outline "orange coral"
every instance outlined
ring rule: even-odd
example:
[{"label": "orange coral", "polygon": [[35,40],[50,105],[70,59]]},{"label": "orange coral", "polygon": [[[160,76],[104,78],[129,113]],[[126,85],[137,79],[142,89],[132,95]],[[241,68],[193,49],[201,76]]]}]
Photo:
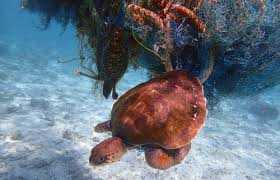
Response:
[{"label": "orange coral", "polygon": [[181,13],[188,17],[191,23],[192,22],[199,30],[199,31],[204,32],[206,31],[206,24],[193,12],[187,8],[183,6],[175,4],[172,7],[177,10]]},{"label": "orange coral", "polygon": [[[165,0],[151,0],[151,4],[160,9],[160,13],[156,13],[150,10],[144,8],[135,4],[130,4],[127,9],[129,15],[137,21],[139,22],[139,16],[141,16],[143,20],[145,20],[154,23],[157,27],[161,29],[166,27],[169,23],[170,18],[171,19],[176,21],[179,18],[170,10],[177,10],[180,14],[188,17],[190,22],[194,24],[199,30],[199,31],[204,32],[206,31],[206,24],[192,11],[186,7],[175,3],[173,2],[169,2]],[[200,0],[191,3],[196,3],[195,5],[196,7],[194,8],[195,12],[200,5]],[[188,4],[188,6],[192,6],[192,4]],[[141,21],[141,24],[143,24],[143,21]]]},{"label": "orange coral", "polygon": [[[153,22],[157,27],[162,28],[164,27],[163,22],[163,20],[155,13],[151,11],[141,7],[135,4],[130,4],[127,9],[128,14],[133,17],[137,17],[141,16],[144,21],[144,18],[148,20],[149,22]],[[134,20],[138,21],[138,18]]]}]

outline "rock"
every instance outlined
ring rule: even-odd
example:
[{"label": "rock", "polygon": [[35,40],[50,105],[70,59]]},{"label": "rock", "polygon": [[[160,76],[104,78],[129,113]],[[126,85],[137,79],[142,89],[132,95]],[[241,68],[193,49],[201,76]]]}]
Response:
[{"label": "rock", "polygon": [[64,139],[71,140],[77,140],[82,138],[83,137],[76,132],[74,132],[70,130],[66,130],[65,132],[64,130],[63,137]]},{"label": "rock", "polygon": [[5,113],[8,114],[16,113],[20,111],[22,107],[21,105],[17,106],[10,106],[6,108]]},{"label": "rock", "polygon": [[23,137],[21,131],[17,131],[13,133],[12,133],[11,138],[13,141],[14,139],[14,141],[23,139]]},{"label": "rock", "polygon": [[51,104],[47,101],[43,99],[32,98],[30,104],[31,107],[42,109],[48,109],[50,105]]},{"label": "rock", "polygon": [[248,110],[248,112],[259,119],[264,120],[274,120],[278,118],[279,116],[279,111],[274,105],[263,102],[254,102],[253,104],[249,105]]}]

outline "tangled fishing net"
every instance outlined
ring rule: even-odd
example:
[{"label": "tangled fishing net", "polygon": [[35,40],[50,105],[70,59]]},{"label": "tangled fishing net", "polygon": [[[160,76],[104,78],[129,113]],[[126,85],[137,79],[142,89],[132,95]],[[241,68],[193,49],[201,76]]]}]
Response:
[{"label": "tangled fishing net", "polygon": [[217,52],[216,63],[215,70],[207,83],[221,92],[228,93],[237,93],[247,95],[252,94],[273,86],[279,83],[280,70],[276,67],[280,65],[279,43],[280,37],[280,10],[279,1],[271,0],[218,0],[214,2],[205,1],[202,5],[202,13],[207,24],[209,37],[204,39],[213,45]]},{"label": "tangled fishing net", "polygon": [[170,31],[174,49],[170,50],[164,46],[165,38],[164,31],[151,27],[141,25],[132,18],[126,14],[126,9],[129,3],[139,4],[143,2],[147,4],[148,0],[144,1],[137,0],[125,1],[117,0],[113,1],[67,0],[48,0],[44,1],[36,0],[25,0],[23,3],[25,8],[32,12],[40,14],[46,27],[52,19],[64,25],[70,22],[75,25],[76,30],[79,43],[81,66],[92,74],[96,74],[96,45],[100,36],[100,32],[106,31],[106,24],[113,24],[114,15],[118,15],[120,7],[125,14],[122,18],[124,31],[130,41],[127,43],[130,53],[130,59],[129,64],[137,64],[146,68],[153,73],[155,72],[159,73],[165,71],[163,65],[159,60],[164,52],[169,52],[173,54],[171,58],[176,62],[176,66],[180,68],[190,68],[186,70],[192,71],[193,67],[187,66],[183,59],[193,51],[198,51],[194,55],[190,55],[189,59],[198,59],[192,65],[200,64],[200,68],[193,72],[200,77],[208,73],[209,79],[204,83],[209,92],[235,93],[248,95],[248,93],[254,94],[279,83],[280,79],[280,71],[278,67],[280,64],[280,4],[279,0],[200,0],[193,1],[183,0],[175,2],[183,5],[187,5],[195,2],[199,2],[198,16],[207,24],[207,31],[203,33],[198,33],[194,27],[185,23],[189,20],[186,16],[181,22],[172,22]]}]

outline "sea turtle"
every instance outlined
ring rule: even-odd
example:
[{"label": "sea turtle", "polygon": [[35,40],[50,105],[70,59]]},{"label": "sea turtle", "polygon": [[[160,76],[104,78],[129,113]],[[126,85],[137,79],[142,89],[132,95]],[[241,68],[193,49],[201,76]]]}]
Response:
[{"label": "sea turtle", "polygon": [[113,106],[110,120],[99,124],[95,127],[95,132],[101,132],[112,131],[112,137],[96,145],[92,150],[89,160],[91,165],[96,166],[111,163],[120,159],[125,154],[128,149],[137,148],[143,148],[145,152],[145,157],[147,162],[151,167],[159,169],[166,169],[180,163],[189,152],[191,145],[191,141],[198,133],[204,123],[207,112],[203,88],[198,78],[190,73],[183,71],[172,71],[163,74],[145,83],[139,85],[131,89],[119,98]]}]

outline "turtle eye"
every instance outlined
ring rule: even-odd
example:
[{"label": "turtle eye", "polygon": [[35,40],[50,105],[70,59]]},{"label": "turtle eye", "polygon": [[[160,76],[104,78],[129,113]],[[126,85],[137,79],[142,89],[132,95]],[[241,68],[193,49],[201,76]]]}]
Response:
[{"label": "turtle eye", "polygon": [[100,157],[98,160],[99,163],[101,163],[105,161],[105,157]]}]

